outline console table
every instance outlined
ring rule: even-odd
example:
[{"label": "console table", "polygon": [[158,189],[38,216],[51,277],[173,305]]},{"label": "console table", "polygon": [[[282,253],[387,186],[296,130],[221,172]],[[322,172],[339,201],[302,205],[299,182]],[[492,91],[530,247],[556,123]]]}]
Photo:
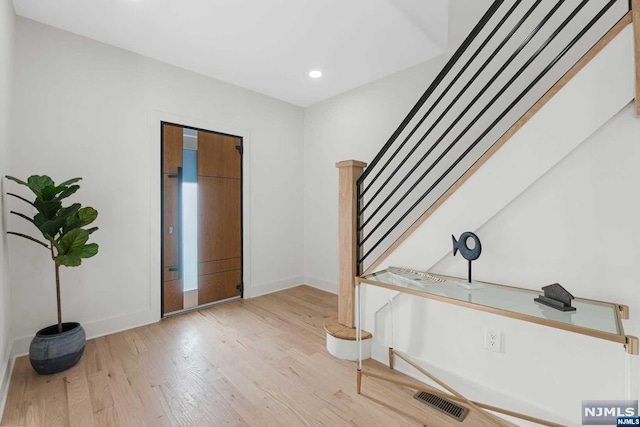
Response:
[{"label": "console table", "polygon": [[[356,278],[356,304],[358,312],[356,328],[356,339],[359,346],[362,337],[360,313],[362,313],[360,289],[362,285],[374,286],[495,314],[619,343],[628,354],[638,355],[639,351],[638,338],[624,333],[621,319],[628,319],[629,309],[626,305],[577,298],[571,302],[577,309],[573,312],[562,312],[532,301],[542,292],[483,282],[473,282],[479,289],[470,290],[459,285],[464,279],[438,275],[399,268],[392,267],[387,269],[364,276]],[[394,358],[399,358],[444,388],[448,393],[431,390],[420,390],[451,400],[461,402],[484,414],[495,424],[501,425],[501,421],[484,410],[486,409],[549,426],[558,426],[558,424],[499,408],[472,401],[461,395],[402,354],[390,347],[389,352],[389,368],[393,369]],[[357,393],[360,393],[362,375],[396,383],[415,388],[391,378],[362,371],[362,357],[360,352],[357,363]]]}]

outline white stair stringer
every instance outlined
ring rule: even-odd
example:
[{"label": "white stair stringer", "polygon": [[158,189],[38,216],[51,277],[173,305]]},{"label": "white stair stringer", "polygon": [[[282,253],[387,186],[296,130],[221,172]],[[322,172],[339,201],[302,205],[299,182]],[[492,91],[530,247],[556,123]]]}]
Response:
[{"label": "white stair stringer", "polygon": [[476,230],[488,221],[609,120],[634,98],[633,30],[629,25],[594,58],[552,98],[481,167],[393,252],[382,261],[376,271],[392,265],[427,271],[451,251],[451,235]]}]

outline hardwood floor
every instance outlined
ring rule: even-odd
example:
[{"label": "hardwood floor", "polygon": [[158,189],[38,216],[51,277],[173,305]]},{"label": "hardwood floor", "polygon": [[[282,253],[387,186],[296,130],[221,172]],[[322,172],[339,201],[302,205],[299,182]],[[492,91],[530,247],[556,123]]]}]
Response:
[{"label": "hardwood floor", "polygon": [[[323,319],[337,314],[337,296],[305,286],[253,299],[232,302],[162,320],[158,323],[88,341],[85,354],[77,366],[63,373],[41,377],[32,370],[26,356],[16,360],[2,426],[272,426],[492,426],[473,411],[462,424],[412,399],[413,390],[365,378],[361,395],[355,394],[355,367],[353,363],[335,359],[326,352]],[[376,362],[368,362],[367,369],[382,369]]]}]

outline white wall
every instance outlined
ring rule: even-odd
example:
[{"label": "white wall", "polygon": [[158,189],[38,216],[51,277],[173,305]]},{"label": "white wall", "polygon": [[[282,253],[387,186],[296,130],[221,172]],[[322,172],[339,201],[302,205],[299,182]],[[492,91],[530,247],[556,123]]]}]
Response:
[{"label": "white wall", "polygon": [[[200,75],[19,17],[16,26],[16,65],[13,113],[12,172],[20,177],[36,174],[48,174],[57,180],[82,175],[82,188],[74,199],[99,210],[98,231],[94,236],[101,252],[78,268],[62,269],[63,319],[83,322],[90,337],[158,320],[160,311],[160,120],[171,120],[182,124],[242,135],[245,139],[245,276],[246,294],[250,296],[302,283],[303,268],[302,165],[303,111],[298,107]],[[35,331],[56,321],[52,265],[45,252],[29,242],[10,238],[13,320],[17,354],[26,351],[28,341]],[[25,231],[28,227],[12,219],[10,227]]]},{"label": "white wall", "polygon": [[[625,322],[626,333],[638,335],[640,328],[633,307],[640,307],[633,280],[638,249],[633,246],[636,226],[633,217],[638,208],[634,184],[639,122],[632,117],[631,109],[624,109],[613,121],[607,122],[633,97],[632,36],[630,27],[608,50],[614,61],[602,57],[567,90],[571,99],[548,110],[546,121],[531,120],[531,140],[520,154],[526,163],[503,163],[504,169],[483,168],[484,179],[495,180],[506,174],[502,188],[521,186],[496,209],[489,213],[478,199],[498,199],[504,195],[498,190],[486,192],[468,191],[453,212],[461,222],[469,207],[487,216],[476,224],[476,212],[469,216],[468,228],[439,230],[446,248],[433,244],[433,235],[424,234],[403,246],[383,264],[401,265],[460,276],[465,274],[465,261],[448,255],[438,263],[450,248],[450,234],[476,229],[483,240],[483,255],[474,270],[480,279],[536,289],[558,280],[576,295],[628,304],[633,308],[630,322]],[[476,397],[504,403],[517,410],[579,425],[581,399],[639,398],[638,358],[625,355],[622,345],[434,302],[400,296],[395,301],[397,317],[394,324],[412,325],[410,334],[397,334],[394,346],[415,356],[467,390],[481,391]],[[442,65],[441,58],[308,108],[305,114],[305,281],[334,292],[337,288],[337,161],[351,159],[370,161],[384,142],[379,136],[389,136]],[[373,357],[386,360],[387,312],[367,313],[363,313],[374,336]],[[483,350],[485,327],[504,332],[505,353],[499,354]],[[596,246],[581,255],[579,251],[590,239],[585,230],[596,230]],[[367,290],[367,299],[385,301],[390,295],[374,295]],[[514,155],[507,145],[494,158]],[[545,175],[550,168],[571,151],[571,155]],[[453,3],[452,22],[463,25],[457,20]],[[515,234],[519,227],[526,228],[524,234]],[[620,187],[620,176],[628,177]],[[614,84],[610,75],[618,76]]]},{"label": "white wall", "polygon": [[304,201],[305,283],[333,292],[337,292],[338,263],[337,258],[338,239],[337,232],[337,201],[338,175],[335,163],[342,160],[353,159],[369,162],[374,157],[444,65],[446,61],[486,10],[491,2],[487,0],[470,2],[461,0],[452,0],[450,4],[449,49],[443,56],[345,93],[305,109],[304,124]]},{"label": "white wall", "polygon": [[[638,336],[640,332],[640,295],[637,290],[637,261],[640,257],[636,237],[640,232],[637,216],[640,204],[635,196],[640,173],[637,166],[640,161],[640,120],[635,118],[633,105],[628,105],[595,133],[496,215],[475,231],[482,240],[483,252],[474,269],[476,279],[535,289],[558,281],[576,296],[630,305],[630,320],[624,322],[625,334]],[[401,294],[394,299],[395,324],[414,325],[410,334],[396,331],[393,348],[409,353],[427,366],[435,367],[441,375],[475,392],[479,399],[495,399],[489,403],[515,405],[526,413],[541,416],[543,412],[551,413],[556,421],[579,426],[581,399],[638,399],[640,391],[639,356],[628,356],[620,344]],[[388,313],[386,307],[374,314],[368,304],[364,314],[369,328],[374,330],[373,356],[379,360],[386,360],[386,348],[390,336],[387,329]],[[466,261],[449,253],[430,270],[438,273],[460,277],[466,275]],[[494,353],[484,349],[485,328],[503,332],[503,353]],[[377,296],[367,289],[365,299],[372,302],[374,297],[383,302],[394,295]],[[405,366],[407,374],[416,373]],[[409,264],[417,269],[425,266]]]},{"label": "white wall", "polygon": [[[12,3],[4,0],[0,5],[0,178],[10,172],[9,151],[9,144],[11,139],[10,126],[10,113],[11,91],[13,72],[13,36],[15,16]],[[0,418],[1,418],[7,391],[8,391],[10,353],[12,341],[11,326],[10,294],[8,276],[8,259],[6,247],[6,226],[8,210],[5,198],[5,188],[0,183]]]},{"label": "white wall", "polygon": [[[612,301],[630,306],[631,316],[624,326],[627,334],[640,336],[640,294],[637,283],[638,265],[640,250],[636,238],[640,233],[639,211],[640,199],[635,196],[640,178],[640,146],[640,120],[635,115],[633,104],[629,104],[594,134],[504,209],[476,231],[483,243],[483,254],[476,264],[476,271],[482,278],[536,289],[545,284],[556,282],[563,284],[574,294],[585,298]],[[439,273],[459,275],[465,267],[460,259],[446,256],[433,269]]]}]

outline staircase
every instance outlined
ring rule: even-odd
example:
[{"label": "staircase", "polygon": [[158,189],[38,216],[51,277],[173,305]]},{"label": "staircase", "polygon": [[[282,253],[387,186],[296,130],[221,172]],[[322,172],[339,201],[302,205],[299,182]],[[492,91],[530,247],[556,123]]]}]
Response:
[{"label": "staircase", "polygon": [[[444,68],[358,180],[357,187],[357,263],[359,272],[370,272],[423,222],[516,131],[514,124],[522,125],[521,117],[532,114],[531,108],[549,100],[548,91],[559,83],[564,84],[576,73],[574,67],[583,58],[583,65],[594,55],[593,48],[613,27],[617,33],[629,22],[629,3],[625,0],[591,1],[498,1],[494,2]],[[566,74],[573,69],[572,76]]]},{"label": "staircase", "polygon": [[[369,165],[355,161],[340,162],[340,269],[339,324],[353,328],[353,277],[393,265],[428,270],[451,251],[451,234],[478,229],[509,204],[633,100],[635,87],[631,2],[626,0],[566,1],[497,1],[493,3],[404,120]],[[376,312],[388,301],[389,295],[377,297],[367,294],[367,312]],[[374,341],[372,352],[374,359],[384,360],[386,348],[377,348]],[[362,326],[376,334],[375,324],[365,320]]]},{"label": "staircase", "polygon": [[[415,268],[430,269],[444,257],[451,253],[450,235],[470,230],[478,230],[517,198],[632,101],[634,96],[633,59],[629,53],[633,51],[633,33],[630,26],[618,28],[608,35],[616,37],[604,39],[593,57],[585,57],[524,116],[513,127],[488,153],[469,170],[438,208],[388,253],[387,257],[378,263],[377,270],[392,265],[409,266]],[[605,86],[594,82],[608,82]],[[553,211],[554,205],[547,208]]]},{"label": "staircase", "polygon": [[[363,162],[341,162],[340,265],[340,323],[353,327],[353,277],[373,271],[392,258],[393,253],[504,145],[513,137],[588,64],[623,31],[630,31],[631,16],[629,0],[496,1],[492,4],[367,168]],[[623,106],[630,94],[624,85],[620,98],[604,96],[615,104],[611,110],[595,117],[587,111],[589,121],[578,130],[578,135],[609,118]],[[500,197],[498,187],[477,188],[482,198]],[[526,161],[522,164],[511,163],[510,168],[528,168],[532,162]],[[453,216],[459,216],[476,205],[469,205]],[[433,244],[448,243],[448,238]],[[470,221],[466,228],[471,229],[474,222]],[[449,227],[444,233],[456,231]],[[439,257],[445,254],[438,249]],[[483,218],[475,213],[472,217]],[[551,166],[542,164],[543,169]]]}]

